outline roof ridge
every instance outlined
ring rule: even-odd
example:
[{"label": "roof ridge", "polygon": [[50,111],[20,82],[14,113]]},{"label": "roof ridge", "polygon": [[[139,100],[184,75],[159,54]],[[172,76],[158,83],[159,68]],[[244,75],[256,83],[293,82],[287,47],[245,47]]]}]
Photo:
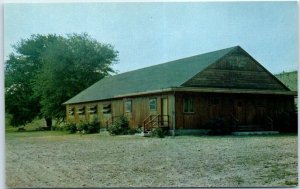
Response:
[{"label": "roof ridge", "polygon": [[217,60],[230,52],[234,49],[239,48],[239,46],[233,46],[235,47],[224,48],[224,49],[208,52],[192,56],[174,60],[163,63],[150,66],[109,76],[99,80],[64,103],[65,104],[87,101],[96,100],[100,100],[112,98],[117,95],[125,94],[135,92],[142,92],[144,91],[160,89],[172,86],[174,87],[179,86],[185,81],[189,79],[193,76],[198,72],[212,64]]},{"label": "roof ridge", "polygon": [[[234,46],[232,47],[219,50],[216,50],[218,51],[227,50],[229,50],[229,51],[227,53],[220,57],[211,64],[211,65],[215,64],[225,56],[229,54],[235,50],[237,49],[241,49],[244,50],[238,45],[236,46]],[[182,83],[181,86],[182,86],[193,78],[197,75],[201,73],[202,72],[208,68],[204,68],[206,69],[201,70],[198,72],[193,76]],[[210,52],[212,53],[214,53],[217,51],[212,51],[214,52]],[[230,50],[229,49],[232,49]]]},{"label": "roof ridge", "polygon": [[[152,68],[154,67],[163,65],[172,63],[178,61],[186,60],[191,58],[195,58],[196,57],[201,56],[212,53],[212,54],[217,52],[227,50],[232,49],[232,50],[236,48],[242,48],[238,45],[230,47],[217,50],[213,51],[206,52],[201,54],[193,55],[188,57],[176,59],[169,61],[152,65],[146,67],[140,68],[133,70],[128,71],[121,73],[120,73],[113,75],[107,77],[110,77],[115,76],[128,73],[138,71],[145,69]],[[104,77],[103,79],[105,79]]]}]

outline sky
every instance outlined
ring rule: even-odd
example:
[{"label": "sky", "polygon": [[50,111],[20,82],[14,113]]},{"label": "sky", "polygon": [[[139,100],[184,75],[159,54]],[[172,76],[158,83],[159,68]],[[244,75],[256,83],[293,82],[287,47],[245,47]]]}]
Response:
[{"label": "sky", "polygon": [[239,45],[267,69],[273,73],[296,70],[298,63],[298,33],[297,2],[275,2],[181,2],[165,3],[161,2],[101,3],[50,3],[34,4],[30,3],[22,4],[4,4],[4,55],[6,60],[8,55],[14,51],[11,45],[15,44],[23,38],[28,38],[33,34],[57,34],[64,35],[72,33],[87,33],[93,38],[102,43],[110,43],[119,53],[119,62],[113,66],[120,73],[161,63],[234,46]]}]

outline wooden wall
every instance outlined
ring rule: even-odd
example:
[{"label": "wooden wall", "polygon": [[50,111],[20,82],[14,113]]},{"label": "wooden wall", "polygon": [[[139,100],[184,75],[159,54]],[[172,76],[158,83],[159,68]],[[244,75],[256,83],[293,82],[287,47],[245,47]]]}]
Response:
[{"label": "wooden wall", "polygon": [[[89,103],[66,105],[67,121],[69,123],[71,122],[78,123],[81,121],[87,121],[92,120],[92,115],[87,112],[90,106],[97,105],[98,110],[96,115],[100,120],[102,125],[105,125],[107,120],[111,119],[111,117],[116,117],[124,115],[129,119],[129,123],[131,127],[135,128],[143,125],[143,121],[150,115],[160,115],[162,111],[161,106],[163,98],[168,99],[168,107],[169,123],[172,128],[173,120],[172,115],[174,111],[173,105],[174,103],[174,99],[173,95],[169,94],[155,94],[157,95],[139,96],[128,98],[124,98],[116,99],[109,101],[101,101]],[[156,97],[156,110],[150,110],[149,105],[149,100]],[[125,112],[125,103],[127,100],[131,100],[132,106],[132,112]],[[102,112],[103,108],[107,104],[111,104],[111,114],[105,114]],[[84,106],[86,111],[85,110],[85,115],[81,116],[77,113],[77,109],[81,107]],[[74,115],[72,116],[68,114],[69,108],[74,108]]]},{"label": "wooden wall", "polygon": [[[67,123],[78,123],[82,121],[85,122],[91,121],[95,118],[99,119],[101,121],[101,125],[105,125],[106,121],[110,119],[112,115],[111,113],[109,114],[104,114],[102,111],[104,106],[107,104],[111,103],[111,101],[102,101],[100,102],[96,102],[77,104],[67,105],[66,108],[66,113]],[[93,114],[89,113],[89,108],[92,106],[97,106],[97,110],[96,114]],[[78,113],[78,109],[82,107],[84,107],[85,111],[84,115],[79,115]],[[69,112],[69,110],[70,108],[74,108],[74,115],[70,115]],[[116,100],[116,103],[118,103],[118,100]]]},{"label": "wooden wall", "polygon": [[183,86],[198,87],[205,87],[228,88],[251,89],[283,90],[287,90],[287,88],[283,86],[281,82],[259,64],[253,59],[245,52],[241,49],[239,50],[227,55],[220,60],[197,74],[192,78],[186,82]]},{"label": "wooden wall", "polygon": [[[249,125],[263,124],[264,121],[267,115],[273,117],[282,112],[289,111],[293,111],[293,106],[294,100],[292,96],[276,95],[265,95],[243,94],[199,93],[185,92],[176,92],[175,99],[173,94],[160,94],[145,96],[138,96],[130,98],[122,98],[109,101],[102,101],[89,103],[70,105],[66,105],[67,117],[67,121],[78,123],[81,121],[91,121],[93,116],[97,116],[104,127],[107,120],[111,119],[111,117],[124,115],[129,119],[131,127],[135,128],[143,125],[143,121],[150,115],[162,115],[162,99],[167,99],[167,106],[169,118],[169,126],[172,130],[175,116],[174,100],[176,101],[176,129],[201,129],[210,119],[223,118],[228,125],[231,119],[231,114],[240,120],[240,124]],[[183,99],[190,96],[193,100],[194,113],[183,113]],[[149,101],[152,97],[157,99],[157,106],[156,110],[150,111],[149,105]],[[127,100],[132,100],[132,112],[125,112],[125,107],[124,105]],[[98,110],[96,115],[92,115],[88,113],[88,107],[97,105]],[[104,106],[110,103],[111,105],[111,113],[105,115],[102,111]],[[77,114],[77,110],[83,106],[86,108],[85,114],[81,116]],[[68,111],[70,107],[75,109],[75,114],[72,116],[68,115]]]},{"label": "wooden wall", "polygon": [[[176,94],[176,129],[199,129],[204,128],[204,125],[211,119],[220,118],[224,119],[226,124],[230,124],[231,114],[235,116],[239,120],[241,125],[256,125],[263,124],[265,120],[266,116],[273,117],[282,112],[286,112],[293,111],[293,97],[289,96],[277,95],[264,95],[228,94],[202,93],[186,93],[182,92]],[[194,113],[183,113],[183,99],[187,97],[191,97],[193,99],[194,109]]]}]

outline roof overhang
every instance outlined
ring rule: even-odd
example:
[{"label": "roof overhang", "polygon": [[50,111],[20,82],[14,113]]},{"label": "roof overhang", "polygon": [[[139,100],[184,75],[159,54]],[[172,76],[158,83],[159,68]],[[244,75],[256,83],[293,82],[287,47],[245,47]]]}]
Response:
[{"label": "roof overhang", "polygon": [[159,93],[171,92],[175,90],[172,88],[163,88],[165,89],[154,90],[142,92],[138,92],[125,94],[121,95],[114,96],[114,98],[121,98],[133,96],[149,95]]},{"label": "roof overhang", "polygon": [[176,87],[178,88],[173,88],[173,91],[188,92],[193,92],[212,93],[220,93],[239,94],[257,94],[276,95],[282,95],[297,96],[297,91],[285,91],[267,90],[262,90],[248,89],[244,89],[218,88],[205,88],[187,87]]},{"label": "roof overhang", "polygon": [[205,93],[213,93],[234,94],[251,94],[272,95],[282,95],[293,96],[297,96],[297,91],[285,91],[265,90],[244,89],[240,89],[220,88],[207,88],[187,87],[173,87],[169,88],[166,88],[157,90],[147,91],[142,92],[128,93],[126,94],[113,96],[112,98],[94,100],[90,101],[71,103],[65,103],[62,105],[71,104],[87,103],[89,102],[104,101],[122,98],[129,98],[134,96],[138,96],[153,95],[159,93],[165,93],[184,92]]},{"label": "roof overhang", "polygon": [[206,88],[188,87],[171,87],[173,88],[168,88],[157,90],[141,92],[131,93],[126,94],[122,95],[114,96],[114,98],[121,98],[133,96],[147,95],[156,94],[154,93],[173,92],[190,92],[209,93],[219,93],[238,94],[256,94],[275,95],[280,95],[297,96],[297,91],[282,91],[268,90],[264,90],[244,89],[240,89],[220,88]]}]

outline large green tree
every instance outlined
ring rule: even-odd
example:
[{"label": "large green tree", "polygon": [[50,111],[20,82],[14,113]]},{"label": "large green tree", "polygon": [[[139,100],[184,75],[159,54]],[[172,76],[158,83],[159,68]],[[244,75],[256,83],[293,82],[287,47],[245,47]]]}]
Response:
[{"label": "large green tree", "polygon": [[33,35],[28,39],[23,39],[19,42],[13,46],[15,53],[10,54],[9,58],[6,62],[5,67],[5,106],[6,112],[12,115],[11,125],[15,126],[24,125],[32,120],[36,117],[40,115],[40,108],[39,99],[33,96],[33,89],[32,84],[36,75],[40,69],[42,65],[40,58],[43,53],[49,46],[49,45],[58,41],[60,37],[53,35],[49,35],[45,36],[41,35]]},{"label": "large green tree", "polygon": [[[46,41],[45,45],[39,46],[32,45],[33,49],[42,47],[43,49],[35,58],[36,69],[30,70],[30,77],[26,81],[30,90],[24,96],[19,93],[9,93],[16,84],[15,82],[10,82],[9,78],[19,77],[18,72],[11,71],[9,68],[13,57],[16,57],[15,63],[20,71],[24,69],[22,68],[32,64],[28,61],[20,62],[26,55],[21,54],[17,57],[13,54],[7,62],[6,69],[7,80],[6,83],[6,106],[9,113],[13,115],[13,122],[16,117],[16,110],[11,106],[15,103],[14,107],[24,108],[27,110],[33,110],[32,103],[28,104],[29,101],[37,101],[34,115],[18,118],[23,121],[17,123],[24,123],[33,119],[36,115],[45,116],[48,126],[51,126],[51,122],[52,118],[61,119],[65,118],[65,110],[62,103],[100,79],[115,72],[111,67],[117,60],[118,53],[111,45],[100,43],[86,34],[71,34],[66,37],[51,35],[55,37],[55,40]],[[24,101],[24,105],[17,102],[11,103],[12,101],[16,100],[18,96],[24,97]],[[27,40],[30,41],[36,41],[36,35]],[[49,36],[38,36],[49,38]],[[26,83],[24,81],[20,83]]]}]

